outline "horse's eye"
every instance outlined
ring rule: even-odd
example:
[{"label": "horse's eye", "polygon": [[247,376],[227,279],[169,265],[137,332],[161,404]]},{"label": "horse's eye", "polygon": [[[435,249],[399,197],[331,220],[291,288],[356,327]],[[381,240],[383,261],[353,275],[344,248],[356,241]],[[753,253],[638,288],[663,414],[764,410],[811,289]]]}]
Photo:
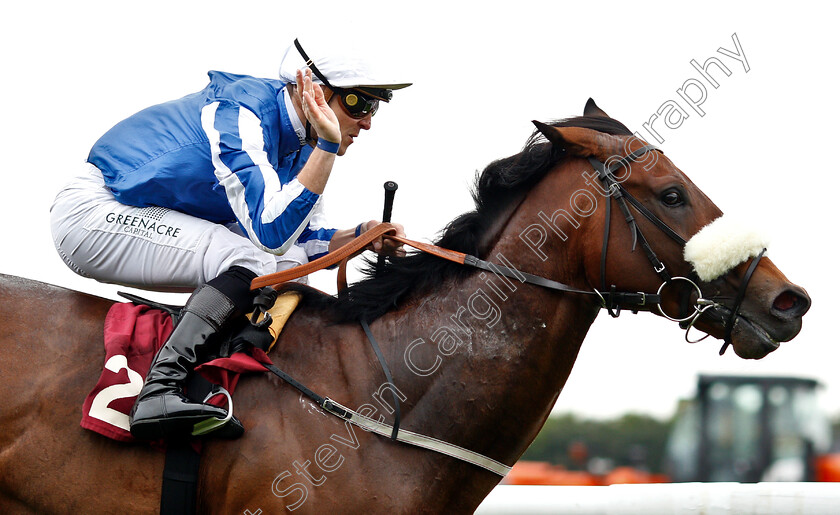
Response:
[{"label": "horse's eye", "polygon": [[661,198],[662,202],[666,205],[670,207],[675,207],[683,204],[684,202],[683,198],[679,191],[671,190],[663,194]]}]

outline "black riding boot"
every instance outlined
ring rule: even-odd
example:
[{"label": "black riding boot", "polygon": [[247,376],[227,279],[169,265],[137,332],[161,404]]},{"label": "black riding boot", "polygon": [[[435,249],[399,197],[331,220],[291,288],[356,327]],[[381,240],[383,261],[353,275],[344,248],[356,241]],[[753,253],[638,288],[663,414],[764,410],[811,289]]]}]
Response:
[{"label": "black riding boot", "polygon": [[153,362],[137,400],[130,414],[130,432],[136,438],[144,440],[154,440],[170,436],[190,434],[195,424],[213,417],[223,419],[228,415],[225,409],[206,404],[191,401],[181,392],[187,376],[199,363],[197,356],[202,354],[214,343],[212,337],[220,328],[237,311],[233,301],[208,283],[196,290],[186,303],[181,318],[165,344],[160,350]]}]

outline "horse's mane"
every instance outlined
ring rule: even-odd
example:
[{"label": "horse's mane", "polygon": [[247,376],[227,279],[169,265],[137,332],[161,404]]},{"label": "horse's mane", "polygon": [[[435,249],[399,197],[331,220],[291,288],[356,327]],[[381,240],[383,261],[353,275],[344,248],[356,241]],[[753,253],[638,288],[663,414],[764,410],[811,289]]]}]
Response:
[{"label": "horse's mane", "polygon": [[[467,254],[481,257],[490,249],[482,248],[483,236],[496,220],[515,202],[519,202],[530,189],[551,169],[565,157],[565,151],[550,145],[535,129],[520,153],[491,162],[477,177],[472,193],[476,208],[457,217],[445,227],[435,245]],[[337,297],[311,294],[312,290],[304,290],[304,303],[327,311],[334,322],[339,323],[365,319],[369,322],[395,308],[412,293],[428,293],[449,279],[465,278],[476,270],[424,253],[415,253],[402,258],[391,259],[375,278],[376,262],[368,259],[363,271],[366,278],[340,292]],[[615,135],[632,135],[631,131],[621,123],[610,118],[591,116],[581,116],[557,121],[550,124],[557,127],[581,127]]]}]

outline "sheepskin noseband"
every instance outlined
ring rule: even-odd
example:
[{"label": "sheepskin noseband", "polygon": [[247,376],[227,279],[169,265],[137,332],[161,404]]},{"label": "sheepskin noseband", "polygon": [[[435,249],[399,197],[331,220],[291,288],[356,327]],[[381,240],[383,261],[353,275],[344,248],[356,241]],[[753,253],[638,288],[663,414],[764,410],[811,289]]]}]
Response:
[{"label": "sheepskin noseband", "polygon": [[769,245],[769,239],[766,235],[741,221],[731,217],[721,216],[703,228],[686,243],[684,253],[685,260],[692,264],[700,279],[706,282],[713,280],[723,275],[736,266],[757,255]]}]

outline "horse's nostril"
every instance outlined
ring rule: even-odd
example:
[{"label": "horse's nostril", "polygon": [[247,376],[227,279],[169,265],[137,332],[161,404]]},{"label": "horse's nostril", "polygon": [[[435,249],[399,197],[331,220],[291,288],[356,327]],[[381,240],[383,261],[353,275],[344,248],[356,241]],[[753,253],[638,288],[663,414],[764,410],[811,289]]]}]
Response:
[{"label": "horse's nostril", "polygon": [[786,311],[794,307],[798,298],[791,292],[787,291],[784,292],[776,298],[773,304],[774,308],[782,311]]},{"label": "horse's nostril", "polygon": [[795,317],[804,315],[808,310],[810,306],[810,300],[806,294],[801,294],[792,290],[786,290],[777,296],[773,303],[773,310],[779,314],[782,314],[788,317],[792,316]]}]

